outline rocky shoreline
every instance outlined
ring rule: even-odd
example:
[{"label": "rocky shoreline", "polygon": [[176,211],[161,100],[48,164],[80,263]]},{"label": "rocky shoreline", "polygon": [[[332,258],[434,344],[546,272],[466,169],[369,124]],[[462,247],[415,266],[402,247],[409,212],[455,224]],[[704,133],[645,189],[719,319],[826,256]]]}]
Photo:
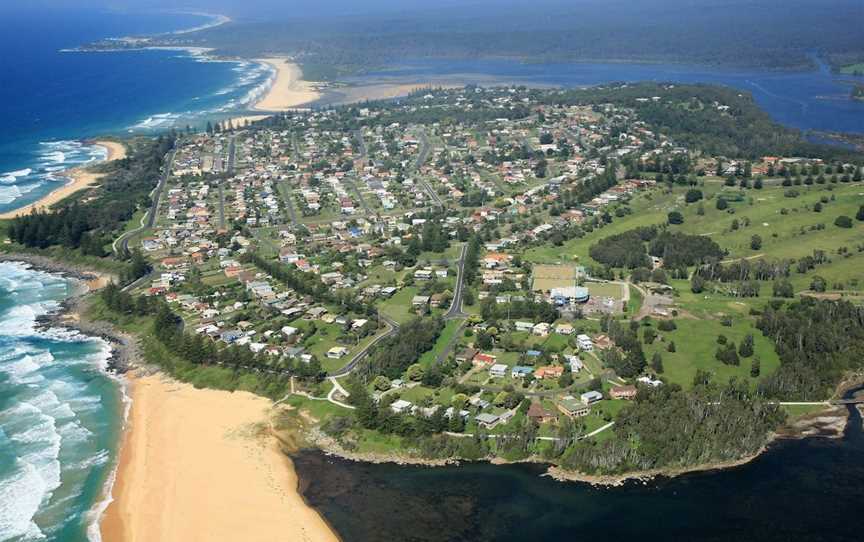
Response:
[{"label": "rocky shoreline", "polygon": [[131,368],[141,365],[143,360],[137,340],[134,336],[119,331],[107,322],[96,322],[88,320],[84,315],[88,296],[97,288],[114,278],[110,275],[76,264],[64,262],[39,255],[31,254],[1,253],[0,262],[16,262],[28,264],[34,269],[54,274],[60,274],[76,283],[75,292],[61,303],[59,309],[48,314],[37,318],[36,323],[39,328],[59,327],[74,330],[86,336],[102,338],[112,347],[107,369],[112,374],[124,374]]}]

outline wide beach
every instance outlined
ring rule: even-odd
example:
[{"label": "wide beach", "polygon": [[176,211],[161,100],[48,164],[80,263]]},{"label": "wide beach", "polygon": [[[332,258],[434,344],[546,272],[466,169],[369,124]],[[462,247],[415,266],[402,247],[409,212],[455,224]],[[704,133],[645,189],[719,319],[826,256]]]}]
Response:
[{"label": "wide beach", "polygon": [[302,79],[303,74],[298,65],[283,57],[269,58],[256,59],[256,61],[271,66],[276,72],[274,81],[265,96],[253,107],[257,110],[272,112],[277,112],[291,110],[318,100],[321,96],[311,83]]},{"label": "wide beach", "polygon": [[102,539],[108,541],[265,541],[280,540],[303,541],[334,541],[339,539],[318,513],[306,505],[297,489],[297,479],[290,461],[279,449],[276,439],[269,432],[268,414],[272,405],[270,401],[249,393],[199,390],[158,374],[131,378],[132,407],[113,490],[113,501],[107,509],[101,525]]},{"label": "wide beach", "polygon": [[[61,187],[49,193],[42,198],[30,204],[0,215],[0,219],[9,219],[28,214],[34,209],[47,209],[78,191],[93,185],[101,178],[102,174],[93,172],[87,166],[64,171],[63,176],[67,176],[72,180]],[[93,144],[107,149],[107,157],[105,161],[111,161],[125,158],[127,153],[124,145],[118,142],[108,141],[97,141]]]}]

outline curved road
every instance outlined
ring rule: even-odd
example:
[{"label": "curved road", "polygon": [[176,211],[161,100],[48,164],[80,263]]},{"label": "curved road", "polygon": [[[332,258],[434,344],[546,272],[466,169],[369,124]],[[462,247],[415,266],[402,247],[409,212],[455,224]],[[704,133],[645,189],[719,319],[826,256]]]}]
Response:
[{"label": "curved road", "polygon": [[142,218],[141,225],[137,228],[126,232],[119,237],[113,242],[112,247],[114,251],[117,255],[128,251],[129,238],[134,235],[148,228],[152,228],[155,224],[162,192],[169,176],[171,172],[176,151],[172,149],[166,156],[166,160],[162,175],[156,187],[151,194],[153,202],[146,215]]}]

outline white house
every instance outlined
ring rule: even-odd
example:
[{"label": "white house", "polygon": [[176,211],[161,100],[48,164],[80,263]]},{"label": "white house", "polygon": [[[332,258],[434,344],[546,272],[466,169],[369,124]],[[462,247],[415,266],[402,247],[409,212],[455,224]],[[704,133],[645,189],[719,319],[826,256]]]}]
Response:
[{"label": "white house", "polygon": [[491,377],[498,377],[498,378],[506,376],[508,368],[508,366],[504,364],[496,364],[489,368],[489,373]]},{"label": "white house", "polygon": [[289,338],[297,334],[298,330],[299,329],[291,326],[284,326],[281,330],[282,334],[287,338]]},{"label": "white house", "polygon": [[534,329],[534,324],[530,322],[516,321],[514,324],[516,331],[526,331],[530,332]]},{"label": "white house", "polygon": [[331,359],[339,359],[346,355],[350,351],[346,347],[342,346],[338,346],[332,348],[327,351],[326,356]]},{"label": "white house", "polygon": [[550,329],[550,324],[542,322],[535,325],[532,330],[534,335],[543,337],[548,336]]},{"label": "white house", "polygon": [[589,336],[584,334],[577,335],[577,343],[580,350],[587,351],[592,351],[594,346],[593,342]]},{"label": "white house", "polygon": [[403,413],[408,412],[412,409],[413,405],[409,402],[405,400],[399,399],[390,405],[391,410],[395,413],[399,414]]},{"label": "white house", "polygon": [[597,391],[587,391],[589,392],[582,393],[580,397],[582,403],[587,405],[599,401],[603,399],[603,397],[601,393]]}]

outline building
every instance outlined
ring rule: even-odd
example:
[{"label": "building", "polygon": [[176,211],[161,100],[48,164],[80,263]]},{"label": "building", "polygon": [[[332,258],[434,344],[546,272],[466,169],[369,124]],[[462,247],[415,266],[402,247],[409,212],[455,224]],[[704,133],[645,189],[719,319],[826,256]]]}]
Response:
[{"label": "building", "polygon": [[566,323],[560,323],[555,325],[555,333],[562,335],[571,335],[574,331],[573,325]]},{"label": "building", "polygon": [[535,368],[528,366],[514,366],[511,371],[511,378],[523,378],[533,373]]},{"label": "building", "polygon": [[495,364],[490,367],[489,372],[490,376],[498,378],[505,377],[507,373],[508,366],[504,364]]},{"label": "building", "polygon": [[543,322],[534,325],[532,331],[534,335],[543,337],[548,336],[550,329],[550,324]]},{"label": "building", "polygon": [[332,359],[339,359],[343,357],[348,354],[349,350],[345,347],[341,346],[337,346],[332,348],[328,350],[326,354],[327,358]]},{"label": "building", "polygon": [[485,428],[490,429],[494,427],[498,424],[500,420],[499,416],[494,414],[488,413],[482,413],[474,417],[478,425]]},{"label": "building", "polygon": [[534,330],[534,325],[532,322],[516,321],[514,324],[516,331],[530,332]]},{"label": "building", "polygon": [[572,396],[565,396],[558,401],[557,406],[558,410],[570,418],[574,418],[586,416],[590,413],[590,407],[584,403],[576,399]]},{"label": "building", "polygon": [[563,375],[564,368],[560,366],[544,366],[536,369],[534,373],[535,377],[539,379],[557,379]]},{"label": "building", "polygon": [[580,350],[587,351],[592,351],[594,346],[593,342],[589,336],[584,334],[577,335],[577,344]]},{"label": "building", "polygon": [[636,387],[632,385],[628,385],[624,386],[614,386],[610,389],[609,394],[612,399],[626,399],[630,400],[634,399],[638,395],[638,391]]},{"label": "building", "polygon": [[410,412],[413,406],[412,403],[405,400],[399,399],[391,404],[390,407],[394,413],[399,414]]},{"label": "building", "polygon": [[603,395],[598,391],[593,391],[593,390],[581,394],[580,398],[583,404],[588,405],[603,399]]},{"label": "building", "polygon": [[430,301],[430,296],[417,295],[412,298],[412,307],[416,309],[417,308],[424,308],[428,306]]},{"label": "building", "polygon": [[496,356],[489,354],[481,353],[477,353],[473,358],[472,362],[474,366],[488,366],[494,364],[497,360]]},{"label": "building", "polygon": [[540,424],[554,421],[556,417],[554,413],[546,409],[538,402],[532,402],[527,413],[528,418],[536,421]]}]

